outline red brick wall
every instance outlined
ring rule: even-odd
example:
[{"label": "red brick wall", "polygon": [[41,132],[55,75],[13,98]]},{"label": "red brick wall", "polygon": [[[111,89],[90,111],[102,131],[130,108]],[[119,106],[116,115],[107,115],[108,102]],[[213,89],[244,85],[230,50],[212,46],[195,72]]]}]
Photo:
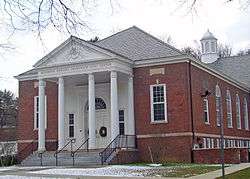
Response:
[{"label": "red brick wall", "polygon": [[[189,118],[189,114],[188,99],[189,99],[187,86],[188,86],[187,78],[188,68],[187,63],[181,63],[177,64],[173,64],[148,67],[134,68],[134,92],[135,112],[136,132],[137,135],[148,134],[171,133],[172,132],[182,132],[191,131],[191,124]],[[156,82],[158,79],[159,84],[166,83],[167,96],[167,111],[168,123],[158,124],[151,124],[150,108],[150,85],[158,84]],[[165,68],[165,75],[156,75],[150,76],[149,72],[151,68]]]},{"label": "red brick wall", "polygon": [[120,164],[133,163],[138,162],[138,151],[136,150],[121,150],[119,151],[118,151],[116,156],[114,157],[110,163],[111,164]]},{"label": "red brick wall", "polygon": [[[148,146],[152,146],[157,154],[165,151],[160,155],[161,160],[170,161],[191,161],[192,136],[180,137],[168,137],[156,138],[153,134],[177,133],[186,132],[192,133],[190,104],[189,79],[189,63],[179,63],[177,64],[173,64],[136,68],[134,70],[134,90],[136,134],[139,135],[148,135],[152,134],[155,137],[150,138],[138,139],[138,147],[140,155],[140,159],[144,161],[149,161],[150,157],[148,154]],[[216,124],[215,101],[215,88],[216,84],[219,84],[222,94],[224,127],[225,135],[243,137],[250,137],[250,132],[245,130],[244,131],[243,108],[243,100],[245,96],[249,103],[249,93],[246,92],[225,81],[220,79],[209,73],[194,66],[191,66],[193,112],[194,130],[195,133],[215,134],[219,135],[219,128]],[[157,82],[166,84],[167,92],[167,101],[168,123],[158,124],[151,124],[150,107],[150,85],[158,83]],[[233,123],[233,129],[227,128],[226,117],[226,103],[225,98],[227,89],[230,89],[232,101]],[[203,116],[203,98],[200,96],[207,90],[213,93],[208,97],[209,105],[210,125],[205,124]],[[240,130],[236,129],[235,100],[237,92],[241,100],[241,111],[242,129]],[[150,76],[149,71],[154,68],[165,68],[165,75],[156,75]],[[180,140],[183,145],[177,145]],[[160,151],[159,148],[163,148],[165,149]],[[157,140],[159,144],[155,144]]]},{"label": "red brick wall", "polygon": [[154,138],[156,137],[151,138],[137,139],[137,143],[139,152],[140,161],[147,162],[151,162],[151,155],[153,158],[153,162],[191,162],[191,153],[192,147],[191,149],[192,139],[191,137],[185,137],[181,136],[179,137],[162,137]]},{"label": "red brick wall", "polygon": [[[19,108],[17,126],[17,139],[19,140],[18,149],[20,151],[26,146],[30,144],[28,143],[22,143],[24,139],[25,140],[37,140],[38,136],[37,137],[38,130],[34,130],[34,96],[38,96],[38,88],[37,81],[33,80],[29,80],[31,81],[20,81],[19,84]],[[46,82],[46,88],[45,93],[47,97],[47,123],[46,136],[46,140],[57,140],[57,114],[58,116],[57,107],[57,84],[52,82]],[[52,147],[51,146],[47,144],[48,142],[45,144],[50,148]]]},{"label": "red brick wall", "polygon": [[[195,163],[219,163],[221,162],[220,157],[220,150],[218,149],[201,149],[199,150],[194,150],[194,159]],[[229,149],[225,149],[224,151],[224,155],[225,163],[235,163],[248,162],[248,149],[240,149],[234,148],[236,149],[231,148]]]},{"label": "red brick wall", "polygon": [[15,141],[16,139],[16,129],[15,127],[13,128],[0,128],[0,142],[9,141]]},{"label": "red brick wall", "polygon": [[[215,109],[216,111],[215,96],[215,88],[217,83],[221,89],[222,97],[223,117],[224,127],[224,131],[225,135],[232,136],[250,137],[250,132],[244,129],[243,106],[243,100],[245,96],[249,101],[249,93],[245,92],[238,88],[200,69],[192,65],[192,84],[193,92],[192,94],[193,100],[194,122],[195,132],[202,133],[219,134],[220,129],[216,123],[216,114]],[[212,94],[208,96],[209,103],[209,107],[210,125],[206,125],[204,121],[202,104],[203,100],[201,97],[201,94],[204,94],[205,90],[209,90]],[[233,128],[227,128],[227,122],[226,115],[227,117],[226,102],[226,90],[229,89],[231,94],[232,104]],[[236,124],[236,106],[235,101],[236,97],[236,93],[238,93],[241,101],[241,119],[242,129],[237,129]]]}]

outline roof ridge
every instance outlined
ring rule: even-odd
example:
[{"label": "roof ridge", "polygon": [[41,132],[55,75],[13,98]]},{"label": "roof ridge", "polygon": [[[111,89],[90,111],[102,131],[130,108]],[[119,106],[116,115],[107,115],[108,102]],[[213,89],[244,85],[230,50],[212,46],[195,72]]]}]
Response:
[{"label": "roof ridge", "polygon": [[130,27],[125,29],[117,32],[100,40],[99,39],[96,43],[95,41],[96,44],[109,38],[119,34],[128,30],[137,26],[132,26]]}]

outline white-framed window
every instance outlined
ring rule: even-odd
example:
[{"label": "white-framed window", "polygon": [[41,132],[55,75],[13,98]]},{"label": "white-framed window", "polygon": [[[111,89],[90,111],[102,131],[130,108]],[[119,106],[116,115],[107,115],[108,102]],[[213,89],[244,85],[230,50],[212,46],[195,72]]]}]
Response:
[{"label": "white-framed window", "polygon": [[203,138],[203,148],[206,149],[207,147],[207,142],[206,138]]},{"label": "white-framed window", "polygon": [[204,118],[205,124],[209,124],[209,106],[207,97],[203,99],[203,106]]},{"label": "white-framed window", "polygon": [[216,140],[217,148],[220,148],[220,139],[217,138]]},{"label": "white-framed window", "polygon": [[216,85],[216,118],[217,126],[220,126],[222,117],[222,106],[221,102],[222,104],[221,99],[221,91],[218,85]]},{"label": "white-framed window", "polygon": [[[34,128],[35,130],[38,129],[39,125],[39,96],[34,96]],[[45,130],[47,127],[47,96],[45,96]]]},{"label": "white-framed window", "polygon": [[125,119],[124,121],[125,117],[124,114],[124,110],[119,110],[119,134],[121,135],[125,135]]},{"label": "white-framed window", "polygon": [[227,114],[227,124],[228,128],[232,128],[233,127],[232,120],[232,108],[231,99],[231,95],[229,90],[227,90],[226,95],[226,100]]},{"label": "white-framed window", "polygon": [[240,105],[240,99],[238,94],[236,94],[236,117],[237,129],[241,129],[241,113],[240,110],[241,112]]},{"label": "white-framed window", "polygon": [[166,85],[164,84],[159,84],[155,85],[150,85],[150,89],[151,105],[151,122],[167,122],[167,107],[166,90]]},{"label": "white-framed window", "polygon": [[207,148],[211,148],[211,139],[210,138],[206,138],[207,142]]},{"label": "white-framed window", "polygon": [[211,148],[214,148],[214,139],[212,137],[211,142]]},{"label": "white-framed window", "polygon": [[71,114],[68,115],[68,119],[69,121],[68,120],[69,124],[69,138],[74,138],[75,134],[74,136],[75,130],[74,131],[75,127],[75,115],[71,113]]},{"label": "white-framed window", "polygon": [[249,130],[249,124],[248,113],[248,109],[247,100],[248,99],[244,98],[243,106],[244,118],[244,125],[246,130]]}]

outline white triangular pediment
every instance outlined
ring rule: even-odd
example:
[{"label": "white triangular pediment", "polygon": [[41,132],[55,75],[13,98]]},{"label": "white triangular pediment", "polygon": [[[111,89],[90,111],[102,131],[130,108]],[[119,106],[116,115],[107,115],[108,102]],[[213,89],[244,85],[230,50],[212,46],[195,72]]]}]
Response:
[{"label": "white triangular pediment", "polygon": [[110,53],[106,53],[105,50],[100,49],[100,48],[86,42],[80,42],[74,39],[70,39],[68,43],[65,44],[60,47],[60,46],[34,65],[34,67],[47,67],[61,65],[71,64],[85,62],[94,61],[104,59],[108,59],[113,56],[115,56]]}]

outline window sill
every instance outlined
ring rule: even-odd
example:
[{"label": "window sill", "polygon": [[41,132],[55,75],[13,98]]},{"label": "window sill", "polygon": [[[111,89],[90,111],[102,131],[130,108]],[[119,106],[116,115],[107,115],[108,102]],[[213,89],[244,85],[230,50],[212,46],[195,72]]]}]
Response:
[{"label": "window sill", "polygon": [[151,121],[150,125],[151,124],[160,124],[169,123],[165,120],[163,121]]},{"label": "window sill", "polygon": [[232,126],[228,126],[228,128],[232,129],[234,127]]},{"label": "window sill", "polygon": [[210,123],[209,122],[205,122],[206,125],[210,125]]}]

